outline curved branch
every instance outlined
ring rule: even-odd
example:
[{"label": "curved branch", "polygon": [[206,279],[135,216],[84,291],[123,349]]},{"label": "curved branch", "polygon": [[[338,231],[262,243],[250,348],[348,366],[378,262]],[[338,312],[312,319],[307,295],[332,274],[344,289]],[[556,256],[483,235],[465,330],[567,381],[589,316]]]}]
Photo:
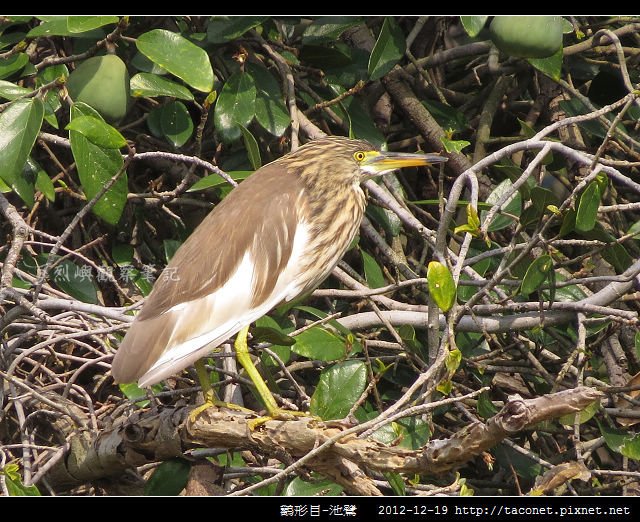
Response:
[{"label": "curved branch", "polygon": [[[280,459],[293,460],[292,464],[276,475],[235,494],[247,494],[255,488],[277,481],[302,466],[335,477],[335,470],[348,471],[351,494],[376,494],[365,472],[442,473],[460,466],[507,438],[529,426],[583,409],[603,394],[585,386],[527,400],[512,397],[499,412],[485,423],[475,422],[446,439],[434,439],[415,451],[384,444],[374,439],[359,439],[357,434],[375,425],[377,419],[348,429],[342,424],[323,423],[310,418],[288,421],[269,420],[253,431],[247,426],[251,417],[248,413],[211,408],[201,413],[194,422],[189,419],[190,408],[165,408],[160,410],[135,413],[123,424],[94,435],[87,431],[72,435],[69,442],[70,452],[66,459],[59,459],[44,477],[55,488],[66,488],[103,478],[122,474],[127,468],[180,456],[191,449],[203,446],[236,450],[251,449]],[[436,402],[429,405],[433,409],[440,404]]]}]

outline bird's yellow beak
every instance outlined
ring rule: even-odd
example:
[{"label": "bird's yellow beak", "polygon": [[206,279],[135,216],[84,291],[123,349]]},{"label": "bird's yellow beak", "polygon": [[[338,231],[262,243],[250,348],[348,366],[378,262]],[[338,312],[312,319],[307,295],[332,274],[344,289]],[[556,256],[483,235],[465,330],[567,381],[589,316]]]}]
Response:
[{"label": "bird's yellow beak", "polygon": [[375,176],[384,174],[400,168],[419,166],[427,166],[436,163],[446,162],[448,158],[435,154],[421,154],[407,153],[385,152],[372,151],[366,155],[365,159],[361,162],[361,168],[368,173]]}]

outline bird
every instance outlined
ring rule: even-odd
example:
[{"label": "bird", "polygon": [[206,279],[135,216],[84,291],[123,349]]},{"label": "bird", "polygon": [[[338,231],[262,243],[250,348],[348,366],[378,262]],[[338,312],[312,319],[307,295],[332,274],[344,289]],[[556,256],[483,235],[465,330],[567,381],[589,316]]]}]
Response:
[{"label": "bird", "polygon": [[253,382],[270,417],[286,417],[286,412],[280,408],[250,358],[247,344],[248,326],[277,306],[308,294],[326,279],[347,250],[358,231],[366,206],[366,195],[360,183],[403,167],[425,166],[446,161],[445,157],[435,154],[383,152],[366,141],[336,136],[327,136],[309,142],[257,170],[235,188],[212,210],[178,249],[159,277],[117,350],[112,363],[112,375],[116,383],[138,382],[139,387],[148,387],[178,373],[207,355],[216,347],[238,333],[235,343],[236,357]]}]

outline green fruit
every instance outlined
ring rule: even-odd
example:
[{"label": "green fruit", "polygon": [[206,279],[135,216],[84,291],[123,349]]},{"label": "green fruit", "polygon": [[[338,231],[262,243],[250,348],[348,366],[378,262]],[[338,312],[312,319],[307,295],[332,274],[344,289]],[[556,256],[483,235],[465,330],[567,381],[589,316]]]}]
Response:
[{"label": "green fruit", "polygon": [[94,108],[109,122],[117,122],[124,117],[128,109],[130,101],[129,87],[130,78],[124,62],[118,57],[114,55],[107,55],[90,58],[81,63],[70,75],[67,82],[67,89],[74,102],[81,101]]},{"label": "green fruit", "polygon": [[561,16],[496,16],[490,26],[490,33],[492,41],[501,51],[511,56],[526,58],[545,58],[553,55],[562,47],[563,25]]}]

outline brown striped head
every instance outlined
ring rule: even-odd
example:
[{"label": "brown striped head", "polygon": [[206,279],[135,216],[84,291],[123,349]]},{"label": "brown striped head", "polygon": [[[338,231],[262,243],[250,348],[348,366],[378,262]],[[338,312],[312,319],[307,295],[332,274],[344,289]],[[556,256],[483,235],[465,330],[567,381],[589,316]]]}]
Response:
[{"label": "brown striped head", "polygon": [[338,192],[372,177],[379,176],[403,167],[423,166],[438,162],[445,162],[446,158],[433,154],[419,154],[386,152],[380,151],[367,141],[335,136],[331,136],[311,141],[278,161],[286,162],[288,170],[298,174],[309,190],[321,191],[323,199],[329,198]]}]

